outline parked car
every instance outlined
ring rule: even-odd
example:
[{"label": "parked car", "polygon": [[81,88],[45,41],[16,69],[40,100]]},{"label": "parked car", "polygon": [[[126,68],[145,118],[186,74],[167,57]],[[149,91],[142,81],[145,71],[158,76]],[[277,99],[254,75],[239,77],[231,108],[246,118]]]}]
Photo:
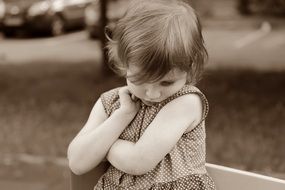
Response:
[{"label": "parked car", "polygon": [[12,36],[16,32],[20,30],[37,31],[47,31],[55,36],[63,34],[67,30],[76,27],[84,27],[84,14],[85,8],[95,0],[2,0],[2,18],[1,17],[1,7],[0,10],[0,28],[5,36]]},{"label": "parked car", "polygon": [[[98,0],[92,3],[86,7],[85,12],[85,23],[87,32],[89,36],[89,37],[94,39],[99,38],[101,25],[100,27],[100,1]],[[112,27],[112,25],[114,26],[117,20],[119,20],[124,14],[126,10],[128,1],[130,0],[110,0],[108,1],[107,10],[107,17],[109,22],[108,25]]]},{"label": "parked car", "polygon": [[240,13],[246,15],[254,14],[269,15],[285,17],[285,1],[283,0],[238,0],[237,5],[237,7]]},{"label": "parked car", "polygon": [[2,20],[4,16],[5,9],[5,5],[3,1],[4,0],[0,0],[0,20]]}]

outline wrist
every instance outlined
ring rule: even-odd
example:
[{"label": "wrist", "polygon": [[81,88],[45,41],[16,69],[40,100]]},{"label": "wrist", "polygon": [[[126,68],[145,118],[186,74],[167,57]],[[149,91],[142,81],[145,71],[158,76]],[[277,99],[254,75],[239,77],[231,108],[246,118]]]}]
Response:
[{"label": "wrist", "polygon": [[122,108],[120,108],[115,111],[116,112],[122,116],[124,118],[132,120],[136,114],[137,112]]}]

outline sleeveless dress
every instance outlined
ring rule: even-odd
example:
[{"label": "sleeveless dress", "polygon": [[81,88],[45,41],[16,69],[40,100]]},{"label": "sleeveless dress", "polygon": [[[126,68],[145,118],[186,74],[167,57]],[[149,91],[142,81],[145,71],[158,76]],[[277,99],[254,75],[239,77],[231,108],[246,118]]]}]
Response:
[{"label": "sleeveless dress", "polygon": [[[173,149],[163,159],[154,169],[143,175],[133,175],[127,174],[117,169],[111,165],[95,186],[93,190],[175,190],[215,190],[214,182],[208,174],[205,168],[205,121],[209,108],[207,100],[203,93],[201,93],[199,89],[193,86],[186,85],[176,93],[162,102],[156,103],[150,106],[141,102],[141,107],[136,116],[126,129],[122,133],[119,138],[133,142],[137,142],[162,107],[174,99],[180,96],[193,93],[199,95],[203,103],[203,114],[201,122],[192,130],[184,133]],[[119,88],[117,88],[101,94],[101,100],[108,116],[110,116],[120,105],[118,93]]]}]

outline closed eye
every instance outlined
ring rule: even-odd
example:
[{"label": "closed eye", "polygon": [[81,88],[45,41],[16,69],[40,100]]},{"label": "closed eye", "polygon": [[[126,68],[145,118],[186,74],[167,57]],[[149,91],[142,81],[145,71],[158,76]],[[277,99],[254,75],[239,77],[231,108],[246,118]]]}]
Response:
[{"label": "closed eye", "polygon": [[161,81],[160,84],[162,86],[170,86],[175,83],[174,82],[174,81]]},{"label": "closed eye", "polygon": [[130,77],[128,76],[126,77],[129,82],[137,86],[141,85],[143,83],[136,80],[132,80],[133,77]]}]

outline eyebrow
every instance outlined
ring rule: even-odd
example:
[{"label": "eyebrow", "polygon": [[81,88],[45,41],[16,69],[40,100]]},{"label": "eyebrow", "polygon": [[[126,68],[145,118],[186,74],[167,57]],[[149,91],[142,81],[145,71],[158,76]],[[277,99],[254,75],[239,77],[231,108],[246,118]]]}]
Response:
[{"label": "eyebrow", "polygon": [[177,80],[178,79],[167,79],[163,80],[160,80],[160,82],[173,82]]},{"label": "eyebrow", "polygon": [[173,76],[171,77],[165,77],[164,79],[164,77],[160,80],[163,81],[174,81],[179,80],[183,77],[181,76],[176,77],[178,76]]}]

